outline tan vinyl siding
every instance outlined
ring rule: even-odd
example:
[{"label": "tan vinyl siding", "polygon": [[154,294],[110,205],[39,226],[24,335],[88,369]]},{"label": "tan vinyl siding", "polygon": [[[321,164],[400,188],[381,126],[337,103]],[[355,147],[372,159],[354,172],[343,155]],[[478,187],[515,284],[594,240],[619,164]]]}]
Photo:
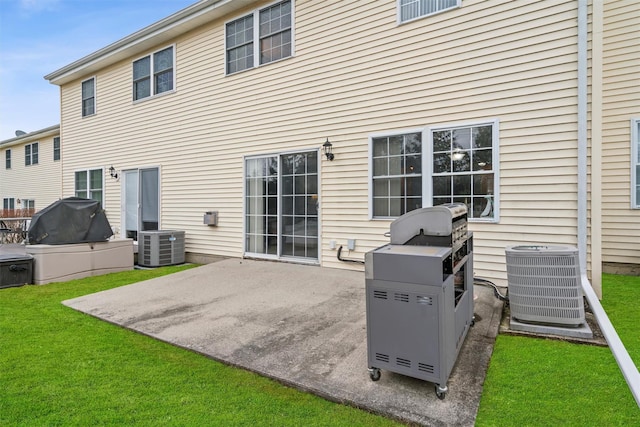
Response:
[{"label": "tan vinyl siding", "polygon": [[631,141],[631,119],[640,119],[640,35],[638,31],[640,27],[640,2],[632,1],[609,1],[604,4],[603,63],[603,133],[602,137],[603,153],[602,165],[603,173],[603,209],[602,230],[603,262],[640,264],[640,209],[631,209],[631,177],[630,173]]},{"label": "tan vinyl siding", "polygon": [[[67,194],[73,191],[73,170],[113,166],[117,169],[160,165],[162,196],[161,228],[186,230],[188,252],[239,256],[243,255],[243,156],[320,148],[327,137],[334,143],[335,161],[329,162],[320,154],[321,264],[328,267],[361,268],[338,261],[328,241],[346,246],[346,239],[356,238],[356,250],[342,256],[362,260],[365,252],[389,241],[383,235],[389,228],[389,220],[369,220],[369,135],[377,133],[451,124],[466,124],[498,120],[500,151],[500,221],[496,223],[473,223],[477,275],[505,282],[504,246],[521,243],[577,244],[577,174],[576,1],[464,1],[461,8],[397,26],[395,1],[348,1],[323,2],[295,1],[295,57],[225,77],[224,22],[242,15],[237,13],[176,38],[176,92],[135,103],[131,102],[132,59],[124,61],[96,73],[97,115],[81,118],[80,80],[62,86],[62,118],[65,142],[70,146],[65,155],[64,189]],[[106,176],[106,206],[112,226],[120,227],[120,183]],[[219,227],[202,225],[204,211],[219,210]],[[169,45],[163,43],[148,53]]]},{"label": "tan vinyl siding", "polygon": [[[15,209],[22,209],[24,204],[18,204],[18,200],[27,199],[35,201],[35,210],[41,210],[58,199],[62,196],[61,177],[61,160],[53,161],[53,136],[46,136],[41,138],[27,139],[15,145],[0,148],[0,204],[4,198],[15,198]],[[38,142],[38,164],[25,166],[25,145]],[[11,149],[11,169],[5,169],[5,153],[7,149]]]}]

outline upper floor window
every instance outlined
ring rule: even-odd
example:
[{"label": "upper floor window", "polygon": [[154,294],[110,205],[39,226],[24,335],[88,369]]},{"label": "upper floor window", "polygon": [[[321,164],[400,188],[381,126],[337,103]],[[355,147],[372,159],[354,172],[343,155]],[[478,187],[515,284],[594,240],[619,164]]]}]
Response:
[{"label": "upper floor window", "polygon": [[56,161],[60,160],[60,137],[54,137],[53,140],[53,160]]},{"label": "upper floor window", "polygon": [[39,144],[37,142],[35,143],[25,145],[25,164],[26,166],[38,164],[38,146]]},{"label": "upper floor window", "polygon": [[93,169],[91,170],[83,170],[75,172],[75,196],[77,197],[95,200],[103,204],[103,173],[102,169]]},{"label": "upper floor window", "polygon": [[30,210],[35,209],[35,200],[31,199],[22,199],[22,208],[24,209],[28,209]]},{"label": "upper floor window", "polygon": [[446,10],[458,7],[460,6],[460,0],[398,0],[398,4],[399,22],[406,22],[421,17],[434,14]]},{"label": "upper floor window", "polygon": [[139,100],[173,90],[175,85],[174,64],[174,47],[170,46],[133,62],[133,100]]},{"label": "upper floor window", "polygon": [[82,116],[84,117],[89,116],[95,114],[95,78],[91,78],[82,82]]},{"label": "upper floor window", "polygon": [[285,0],[277,3],[237,19],[226,24],[226,70],[228,74],[255,67],[255,57],[259,58],[259,65],[266,64],[292,55],[293,10],[291,0]]},{"label": "upper floor window", "polygon": [[5,152],[5,168],[7,169],[11,169],[11,156],[12,154],[11,149],[7,149]]},{"label": "upper floor window", "polygon": [[631,186],[631,192],[632,208],[640,208],[640,119],[633,119],[631,122],[631,139],[632,147],[631,151],[632,155],[631,164],[631,175],[632,179]]}]

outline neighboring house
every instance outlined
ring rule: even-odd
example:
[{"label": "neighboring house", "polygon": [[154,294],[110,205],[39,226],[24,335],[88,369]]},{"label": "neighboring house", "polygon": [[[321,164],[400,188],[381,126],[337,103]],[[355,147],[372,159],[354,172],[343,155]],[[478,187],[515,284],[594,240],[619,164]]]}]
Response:
[{"label": "neighboring house", "polygon": [[62,172],[60,126],[57,125],[29,133],[16,132],[17,136],[0,142],[0,199],[2,203],[1,207],[5,212],[5,216],[13,216],[22,213],[26,210],[38,211],[62,197]]},{"label": "neighboring house", "polygon": [[[469,206],[470,228],[474,233],[475,274],[505,284],[505,246],[513,244],[577,245],[598,293],[602,260],[640,263],[640,217],[637,174],[638,133],[635,127],[640,116],[638,59],[639,55],[640,1],[363,0],[345,1],[286,0],[282,1],[204,0],[44,77],[61,88],[61,122],[66,154],[62,179],[64,195],[73,195],[89,174],[120,237],[135,237],[140,230],[167,229],[186,230],[188,259],[204,261],[211,255],[242,256],[312,263],[330,267],[361,268],[357,264],[338,261],[336,249],[353,239],[356,247],[341,256],[362,261],[365,252],[389,241],[384,235],[393,219],[418,207],[460,200]],[[217,227],[202,224],[206,211],[219,211]],[[330,161],[321,148],[327,140],[332,144],[334,160]]]}]

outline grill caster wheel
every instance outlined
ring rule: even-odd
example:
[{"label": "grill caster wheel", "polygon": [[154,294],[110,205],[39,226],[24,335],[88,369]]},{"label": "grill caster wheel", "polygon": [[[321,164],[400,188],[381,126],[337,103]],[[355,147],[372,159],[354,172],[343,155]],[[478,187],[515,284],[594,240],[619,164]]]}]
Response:
[{"label": "grill caster wheel", "polygon": [[439,385],[435,385],[435,393],[439,400],[444,400],[445,397],[448,390],[448,388],[446,385],[443,387]]},{"label": "grill caster wheel", "polygon": [[472,316],[470,324],[471,327],[475,326],[476,320],[475,314],[474,316]]},{"label": "grill caster wheel", "polygon": [[377,381],[379,380],[381,376],[381,372],[379,368],[370,368],[369,371],[369,375],[372,381]]}]

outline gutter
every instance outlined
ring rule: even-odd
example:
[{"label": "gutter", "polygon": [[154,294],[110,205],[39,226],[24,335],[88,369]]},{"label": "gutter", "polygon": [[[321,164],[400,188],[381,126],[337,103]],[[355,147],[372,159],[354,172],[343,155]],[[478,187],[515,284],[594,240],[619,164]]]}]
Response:
[{"label": "gutter", "polygon": [[[639,408],[640,406],[640,374],[602,306],[587,276],[587,239],[588,209],[587,204],[588,190],[587,186],[588,170],[588,142],[587,138],[588,86],[587,74],[588,62],[588,0],[578,0],[578,40],[577,44],[578,54],[578,213],[578,233],[577,237],[580,261],[581,279],[582,290],[604,336]],[[602,29],[596,29],[595,21],[602,17],[602,5],[595,1],[593,7],[594,34]],[[600,179],[599,172],[595,178]],[[599,272],[600,268],[593,269]]]}]

